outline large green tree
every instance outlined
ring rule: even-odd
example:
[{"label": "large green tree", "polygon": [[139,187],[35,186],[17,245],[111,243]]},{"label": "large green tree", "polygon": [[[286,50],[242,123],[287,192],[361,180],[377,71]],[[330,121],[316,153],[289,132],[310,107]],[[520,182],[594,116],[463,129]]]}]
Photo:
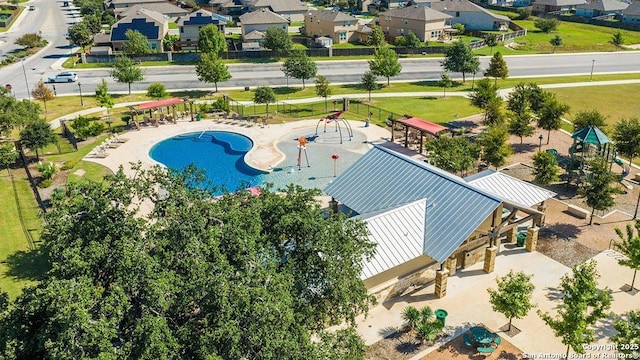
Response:
[{"label": "large green tree", "polygon": [[544,151],[539,151],[533,156],[534,170],[533,172],[535,181],[543,185],[546,185],[559,180],[559,171],[560,171],[556,157],[552,154],[548,152]]},{"label": "large green tree", "polygon": [[606,128],[607,126],[606,121],[606,117],[601,113],[597,110],[579,110],[574,116],[573,122],[574,124],[574,130],[579,130],[588,126],[593,126],[597,127],[601,130],[606,132]]},{"label": "large green tree", "polygon": [[368,38],[367,43],[368,45],[376,47],[383,47],[387,45],[385,38],[384,32],[383,32],[381,27],[377,25],[371,25],[371,32]]},{"label": "large green tree", "polygon": [[497,278],[496,281],[498,286],[497,290],[491,289],[487,289],[489,296],[489,302],[491,303],[493,311],[498,312],[506,316],[509,320],[509,326],[507,331],[510,331],[513,318],[521,319],[526,316],[531,309],[536,305],[530,301],[535,287],[531,281],[532,275],[528,275],[523,272],[519,272],[515,273],[511,270],[508,274],[501,278]]},{"label": "large green tree", "polygon": [[218,92],[218,83],[230,80],[232,76],[229,71],[227,66],[215,53],[211,52],[212,53],[203,53],[201,59],[196,65],[195,70],[199,80],[201,81],[215,84],[215,91]]},{"label": "large green tree", "polygon": [[610,338],[617,346],[616,350],[623,354],[638,355],[640,347],[640,310],[632,310],[624,317],[618,317],[614,323],[614,328],[618,333]]},{"label": "large green tree", "polygon": [[561,102],[553,93],[546,92],[545,99],[540,110],[537,113],[537,121],[538,127],[548,131],[547,140],[547,144],[549,144],[551,130],[559,130],[562,120],[562,116],[570,110],[569,106],[565,103]]},{"label": "large green tree", "polygon": [[57,137],[54,131],[48,123],[42,119],[39,119],[26,125],[24,129],[20,133],[20,140],[23,145],[31,150],[35,151],[36,153],[37,160],[39,160],[39,150],[57,141]]},{"label": "large green tree", "polygon": [[497,85],[486,78],[479,80],[474,88],[474,90],[470,93],[469,97],[472,105],[484,110],[488,102],[493,99],[499,97]]},{"label": "large green tree", "polygon": [[613,139],[615,143],[616,150],[622,155],[629,158],[629,164],[631,166],[633,158],[640,154],[640,120],[636,117],[627,119],[623,118],[619,122],[615,124],[613,134]]},{"label": "large green tree", "polygon": [[292,77],[296,79],[302,80],[303,86],[303,90],[306,86],[305,81],[316,76],[317,72],[317,64],[303,51],[294,51],[290,57],[283,63],[282,70],[287,77]]},{"label": "large green tree", "polygon": [[0,136],[10,136],[14,128],[22,128],[25,124],[37,121],[42,110],[36,102],[25,99],[21,100],[17,100],[12,96],[10,91],[5,89],[4,87],[0,87]]},{"label": "large green tree", "polygon": [[67,38],[73,45],[81,46],[83,52],[85,52],[87,47],[93,44],[93,34],[85,22],[78,22],[68,28],[67,33],[68,31]]},{"label": "large green tree", "polygon": [[508,142],[508,138],[509,136],[507,130],[502,126],[490,126],[484,134],[479,138],[479,142],[482,148],[482,153],[481,158],[490,165],[495,167],[496,169],[505,164],[508,157],[512,152]]},{"label": "large green tree", "polygon": [[137,30],[128,29],[125,33],[126,40],[122,44],[122,50],[125,54],[132,55],[143,55],[148,54],[152,52],[151,46],[147,37],[139,31]]},{"label": "large green tree", "polygon": [[205,53],[212,53],[218,56],[222,52],[227,51],[227,43],[223,32],[219,31],[218,26],[213,24],[209,24],[199,29],[198,48],[203,54]]},{"label": "large green tree", "polygon": [[506,79],[508,75],[508,69],[507,65],[502,56],[498,50],[493,56],[490,61],[489,66],[483,75],[495,78],[494,79],[494,83],[497,83],[498,78],[502,79]]},{"label": "large green tree", "polygon": [[361,84],[364,89],[364,90],[368,91],[368,100],[371,101],[371,92],[378,89],[379,85],[377,81],[377,76],[371,71],[366,71],[363,75],[361,79]]},{"label": "large green tree", "polygon": [[112,68],[111,72],[111,76],[117,81],[115,82],[126,83],[128,86],[128,94],[131,95],[131,84],[135,82],[142,81],[144,78],[144,73],[140,66],[133,60],[123,55],[119,55],[121,56],[117,56]]},{"label": "large green tree", "polygon": [[102,79],[101,84],[97,86],[95,93],[96,95],[96,103],[100,106],[107,108],[107,118],[110,119],[110,110],[114,105],[115,103],[108,89],[108,85],[105,79]]},{"label": "large green tree", "polygon": [[[636,219],[635,223],[633,228],[630,224],[626,224],[626,237],[619,228],[614,228],[621,241],[615,242],[616,247],[619,252],[623,254],[627,258],[622,258],[618,260],[618,264],[631,268],[634,272],[633,277],[629,291],[633,291],[637,271],[640,269],[640,220]],[[634,235],[634,227],[636,230]]]},{"label": "large green tree", "polygon": [[290,51],[292,48],[292,42],[286,30],[278,27],[272,27],[267,29],[265,35],[263,43],[264,47],[273,51],[274,53],[283,54]]},{"label": "large green tree", "polygon": [[[28,288],[8,307],[0,300],[0,345],[0,355],[7,358],[41,359],[110,358],[161,359],[363,359],[365,345],[353,329],[355,316],[366,311],[372,300],[360,278],[363,261],[373,255],[374,245],[368,241],[366,226],[362,221],[347,219],[344,215],[325,212],[315,198],[320,191],[291,186],[276,193],[265,187],[257,197],[246,191],[224,195],[213,201],[211,192],[194,185],[202,180],[201,175],[189,168],[184,172],[155,168],[145,171],[136,166],[137,176],[129,179],[121,171],[98,183],[88,181],[70,183],[65,190],[54,195],[41,238],[47,247],[51,271],[36,285]],[[324,331],[327,326],[347,323],[346,329],[335,332]],[[153,207],[142,215],[138,212],[143,203]]]},{"label": "large green tree", "polygon": [[479,157],[480,153],[480,149],[477,145],[473,144],[463,137],[453,137],[441,136],[432,141],[427,144],[427,148],[431,153],[430,158],[430,162],[441,169],[457,174],[461,174],[471,169]]},{"label": "large green tree", "polygon": [[596,210],[605,210],[615,205],[615,200],[614,195],[619,191],[611,184],[617,180],[617,176],[613,173],[609,171],[608,163],[604,158],[596,157],[588,162],[589,172],[578,190],[579,195],[584,197],[587,205],[592,209],[590,217],[589,226],[593,221],[593,216]]},{"label": "large green tree", "polygon": [[387,87],[390,83],[390,78],[399,75],[402,69],[402,66],[399,61],[397,53],[391,47],[379,47],[374,53],[374,58],[368,61],[370,70],[374,75],[386,77],[387,79]]},{"label": "large green tree", "polygon": [[520,144],[524,143],[523,142],[523,137],[530,136],[533,134],[534,129],[531,123],[533,117],[531,112],[527,109],[517,112],[510,112],[508,116],[508,133],[520,137]]},{"label": "large green tree", "polygon": [[457,72],[462,73],[464,84],[466,81],[466,73],[475,73],[479,71],[480,65],[478,58],[473,52],[469,45],[461,41],[457,41],[445,51],[445,59],[441,62],[444,69],[450,72]]},{"label": "large green tree", "polygon": [[497,36],[495,33],[490,33],[485,36],[484,41],[486,46],[490,47],[490,53],[493,54],[493,48],[497,46],[499,44]]},{"label": "large green tree", "polygon": [[584,344],[592,343],[595,339],[593,326],[599,320],[608,316],[607,310],[611,307],[611,295],[608,289],[599,289],[597,281],[600,276],[596,269],[596,262],[592,260],[574,266],[571,273],[562,276],[559,291],[562,297],[555,317],[541,311],[537,312],[545,322],[553,331],[556,336],[561,338],[563,344],[567,345],[566,357],[568,359],[570,348],[579,354],[585,354]]},{"label": "large green tree", "polygon": [[256,88],[253,99],[254,103],[259,104],[266,104],[266,112],[267,118],[269,115],[269,104],[275,102],[276,100],[275,94],[274,90],[270,87],[266,86],[261,86]]}]

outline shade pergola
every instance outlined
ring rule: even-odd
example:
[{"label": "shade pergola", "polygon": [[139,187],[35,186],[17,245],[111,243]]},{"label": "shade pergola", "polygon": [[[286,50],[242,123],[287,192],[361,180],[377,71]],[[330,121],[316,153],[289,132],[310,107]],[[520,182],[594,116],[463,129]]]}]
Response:
[{"label": "shade pergola", "polygon": [[422,153],[423,147],[423,138],[425,133],[432,135],[430,136],[439,137],[442,132],[449,130],[447,127],[437,124],[415,117],[410,117],[404,119],[392,120],[392,134],[391,141],[394,141],[395,129],[394,131],[396,123],[399,123],[405,127],[405,133],[404,146],[408,148],[408,134],[409,128],[415,129],[420,132],[419,148],[419,152]]},{"label": "shade pergola", "polygon": [[[138,130],[141,129],[135,115],[141,114],[144,116],[145,112],[149,109],[149,118],[153,120],[155,126],[158,126],[158,119],[153,116],[154,110],[158,109],[167,108],[167,113],[171,112],[172,116],[168,119],[175,124],[177,119],[176,112],[176,107],[179,103],[184,105],[184,111],[189,113],[191,117],[191,121],[194,121],[193,109],[192,108],[194,102],[186,98],[169,98],[171,99],[166,99],[142,103],[134,106],[129,106],[132,115],[132,119],[135,123]],[[189,110],[187,110],[187,105],[189,106]]]}]

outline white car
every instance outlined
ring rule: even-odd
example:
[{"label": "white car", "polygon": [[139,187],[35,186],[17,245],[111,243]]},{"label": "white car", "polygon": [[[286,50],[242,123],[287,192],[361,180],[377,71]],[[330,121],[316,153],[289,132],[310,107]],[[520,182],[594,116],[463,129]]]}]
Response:
[{"label": "white car", "polygon": [[78,76],[77,73],[69,72],[62,72],[52,77],[48,78],[48,82],[52,83],[61,82],[74,82],[78,80]]}]

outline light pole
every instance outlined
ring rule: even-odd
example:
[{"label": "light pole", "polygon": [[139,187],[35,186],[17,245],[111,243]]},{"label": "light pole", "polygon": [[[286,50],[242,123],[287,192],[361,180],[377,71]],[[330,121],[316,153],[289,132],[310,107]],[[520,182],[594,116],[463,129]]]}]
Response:
[{"label": "light pole", "polygon": [[21,63],[22,63],[23,74],[24,76],[26,88],[28,96],[28,99],[31,100],[29,87],[24,63],[25,63],[25,59],[22,59]]},{"label": "light pole", "polygon": [[83,98],[81,88],[81,84],[82,83],[78,82],[79,92],[81,104],[81,106],[84,106],[83,102]]},{"label": "light pole", "polygon": [[596,60],[594,58],[592,61],[592,64],[590,76],[590,82],[592,81],[594,66]]},{"label": "light pole", "polygon": [[540,134],[538,138],[539,138],[539,152],[541,151],[541,147],[543,138],[544,138],[542,134]]}]

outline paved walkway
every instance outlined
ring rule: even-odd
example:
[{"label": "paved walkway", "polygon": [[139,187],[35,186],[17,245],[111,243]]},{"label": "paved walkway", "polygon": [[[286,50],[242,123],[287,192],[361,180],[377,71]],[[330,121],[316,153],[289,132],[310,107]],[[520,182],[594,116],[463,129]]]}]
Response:
[{"label": "paved walkway", "polygon": [[[509,244],[502,244],[503,252],[497,256],[495,270],[491,275],[483,272],[481,263],[460,271],[448,279],[447,297],[439,299],[434,294],[434,284],[396,299],[392,302],[380,304],[371,310],[367,318],[361,316],[357,318],[357,330],[369,346],[404,324],[401,315],[402,311],[408,304],[418,308],[427,305],[434,309],[443,308],[449,313],[446,319],[446,332],[451,335],[436,345],[416,355],[413,359],[419,359],[475,324],[483,324],[500,335],[527,354],[564,354],[566,350],[560,339],[555,337],[551,329],[541,320],[536,311],[550,312],[552,316],[556,314],[554,308],[559,302],[556,298],[556,289],[563,274],[570,272],[569,268],[537,252],[530,253],[521,248],[515,248]],[[533,310],[523,319],[514,319],[512,324],[522,332],[512,337],[500,332],[499,328],[508,323],[508,319],[491,309],[487,288],[496,288],[495,278],[505,276],[512,269],[534,275],[532,281],[536,287],[533,296],[533,302],[537,304],[537,308]],[[616,314],[622,314],[637,308],[640,301],[640,293],[634,296],[620,290],[623,285],[630,283],[633,273],[629,268],[619,266],[616,259],[620,255],[608,249],[594,257],[598,265],[598,271],[602,276],[598,285],[611,289],[613,293],[612,311]],[[613,344],[608,338],[612,333],[612,323],[609,318],[597,324],[597,339],[594,344],[607,345]]]}]

